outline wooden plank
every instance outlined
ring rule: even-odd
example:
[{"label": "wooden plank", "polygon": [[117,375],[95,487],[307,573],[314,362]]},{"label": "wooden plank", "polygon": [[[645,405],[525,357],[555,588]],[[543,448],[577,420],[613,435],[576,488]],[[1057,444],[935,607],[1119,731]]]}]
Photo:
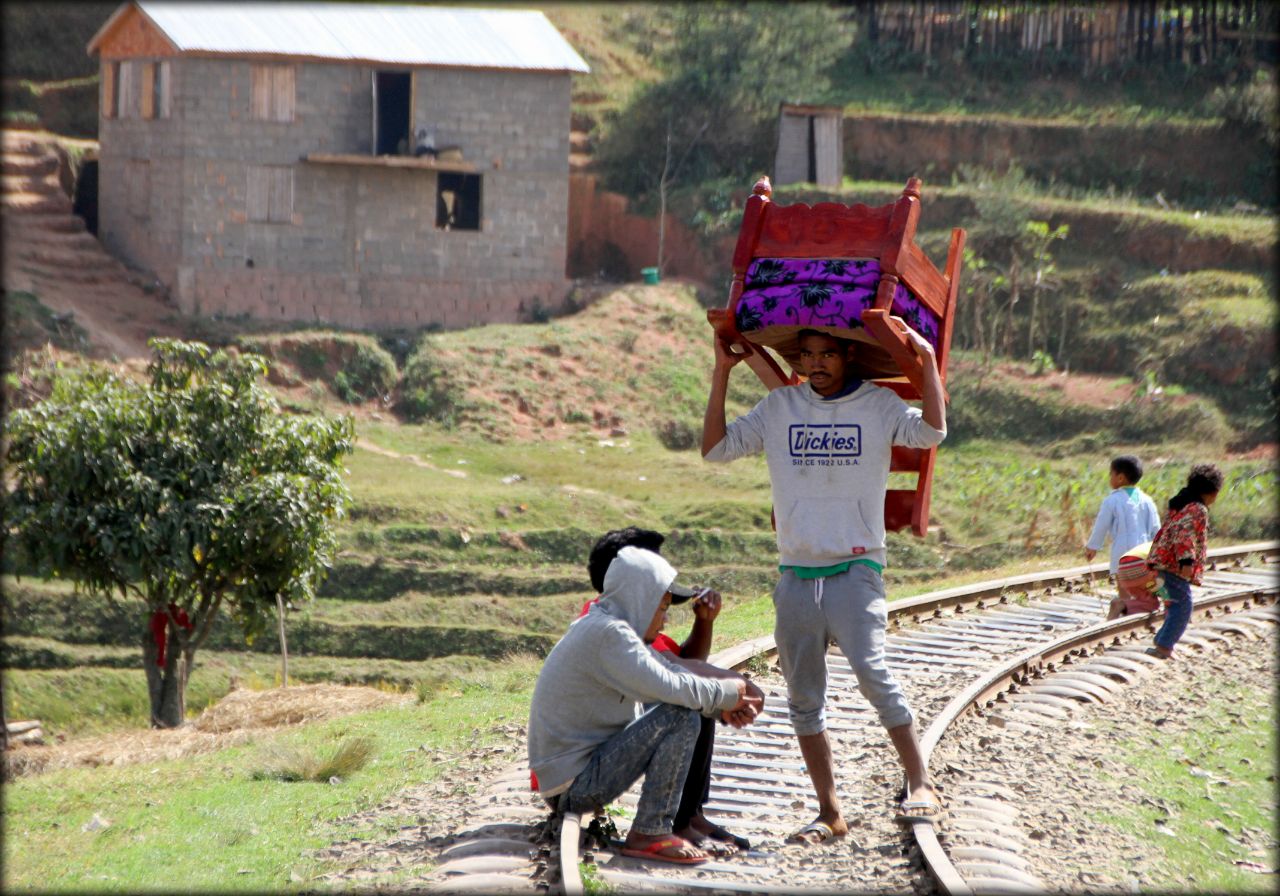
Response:
[{"label": "wooden plank", "polygon": [[170,61],[161,61],[156,64],[156,90],[158,101],[158,118],[166,119],[171,116],[172,96],[172,74]]},{"label": "wooden plank", "polygon": [[117,116],[122,119],[137,117],[138,111],[136,84],[137,80],[136,63],[131,61],[124,61],[119,64],[119,72],[117,88]]},{"label": "wooden plank", "polygon": [[143,62],[141,66],[140,101],[140,114],[142,119],[155,119],[157,106],[155,90],[156,66],[155,62]]},{"label": "wooden plank", "polygon": [[102,113],[104,118],[113,119],[118,117],[118,86],[120,67],[119,61],[104,61],[102,68]]},{"label": "wooden plank", "polygon": [[292,221],[293,207],[293,170],[287,167],[275,166],[269,170],[267,212],[269,221],[277,223],[288,223]]},{"label": "wooden plank", "polygon": [[476,173],[478,169],[475,164],[462,161],[443,161],[425,156],[421,157],[405,156],[382,156],[355,154],[329,153],[308,153],[302,156],[302,161],[310,163],[348,165],[374,167],[409,168],[461,173]]},{"label": "wooden plank", "polygon": [[270,172],[266,166],[249,166],[247,170],[246,201],[246,211],[248,222],[265,222],[269,220]]},{"label": "wooden plank", "polygon": [[295,119],[296,103],[296,70],[294,66],[273,66],[271,74],[271,87],[270,114],[271,120],[282,122],[291,122]]}]

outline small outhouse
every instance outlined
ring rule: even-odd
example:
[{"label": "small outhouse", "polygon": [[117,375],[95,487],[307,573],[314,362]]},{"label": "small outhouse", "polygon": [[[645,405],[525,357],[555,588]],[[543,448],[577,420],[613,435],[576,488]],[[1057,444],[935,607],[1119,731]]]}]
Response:
[{"label": "small outhouse", "polygon": [[842,139],[843,111],[841,107],[782,103],[779,111],[778,134],[773,180],[779,184],[807,182],[823,187],[836,188],[841,186],[843,175],[843,148]]}]

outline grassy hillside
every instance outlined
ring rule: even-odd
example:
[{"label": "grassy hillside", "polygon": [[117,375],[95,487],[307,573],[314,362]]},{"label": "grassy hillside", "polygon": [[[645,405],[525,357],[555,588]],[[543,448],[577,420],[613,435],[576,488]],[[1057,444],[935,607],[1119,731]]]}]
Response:
[{"label": "grassy hillside", "polygon": [[[402,423],[380,402],[349,406],[325,388],[293,387],[286,396],[298,409],[357,413],[360,448],[347,464],[355,505],[341,529],[342,550],[318,601],[290,615],[291,673],[298,681],[376,682],[410,690],[495,668],[509,654],[543,654],[590,594],[582,562],[596,535],[608,528],[637,523],[671,533],[666,551],[692,579],[716,583],[727,595],[723,637],[761,635],[770,629],[768,595],[776,573],[767,471],[758,457],[723,466],[703,463],[695,447],[710,361],[708,326],[691,287],[622,286],[575,314],[540,324],[498,325],[428,336],[417,351],[447,376],[454,413],[446,422]],[[1013,566],[1073,564],[1105,488],[1106,461],[1121,450],[1135,450],[1149,463],[1143,486],[1161,502],[1176,490],[1190,462],[1224,457],[1231,432],[1192,395],[1151,396],[1129,378],[1035,373],[1027,365],[995,363],[961,352],[951,366],[950,436],[939,457],[929,538],[895,534],[890,537],[890,587],[896,597]],[[11,714],[42,718],[56,733],[76,734],[144,723],[145,697],[140,662],[138,607],[73,595],[68,585],[23,579],[6,581],[6,684]],[[1275,536],[1276,469],[1266,458],[1226,460],[1229,484],[1213,511],[1215,543]],[[263,638],[247,653],[235,627],[224,619],[215,630],[192,681],[192,711],[225,694],[232,680],[270,682],[278,673],[275,638]],[[730,414],[745,411],[763,392],[751,373],[740,367],[731,379]]]}]

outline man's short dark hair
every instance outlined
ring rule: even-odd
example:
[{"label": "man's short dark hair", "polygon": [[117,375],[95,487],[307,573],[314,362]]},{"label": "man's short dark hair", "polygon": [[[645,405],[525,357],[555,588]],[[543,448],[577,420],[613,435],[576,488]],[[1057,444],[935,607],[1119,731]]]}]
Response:
[{"label": "man's short dark hair", "polygon": [[836,336],[830,333],[810,328],[803,328],[797,332],[797,344],[805,338],[809,336],[818,336],[832,339],[836,342],[841,352],[847,355],[848,351],[854,344],[854,340],[847,338]]},{"label": "man's short dark hair", "polygon": [[1132,455],[1120,455],[1111,460],[1110,470],[1124,476],[1131,485],[1136,485],[1143,476],[1143,467],[1139,457]]},{"label": "man's short dark hair", "polygon": [[633,546],[659,553],[665,537],[656,531],[638,528],[633,526],[607,532],[598,539],[590,553],[587,567],[592,586],[597,593],[602,592],[605,575],[611,563],[623,547]]}]

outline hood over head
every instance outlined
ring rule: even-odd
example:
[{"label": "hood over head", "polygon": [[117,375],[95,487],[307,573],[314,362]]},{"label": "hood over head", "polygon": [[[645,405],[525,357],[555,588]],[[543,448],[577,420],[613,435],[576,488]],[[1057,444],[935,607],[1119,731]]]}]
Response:
[{"label": "hood over head", "polygon": [[604,587],[597,607],[602,611],[629,624],[639,636],[643,636],[660,604],[662,598],[676,578],[677,572],[663,557],[651,551],[631,546],[621,549],[609,566],[604,578]]}]

